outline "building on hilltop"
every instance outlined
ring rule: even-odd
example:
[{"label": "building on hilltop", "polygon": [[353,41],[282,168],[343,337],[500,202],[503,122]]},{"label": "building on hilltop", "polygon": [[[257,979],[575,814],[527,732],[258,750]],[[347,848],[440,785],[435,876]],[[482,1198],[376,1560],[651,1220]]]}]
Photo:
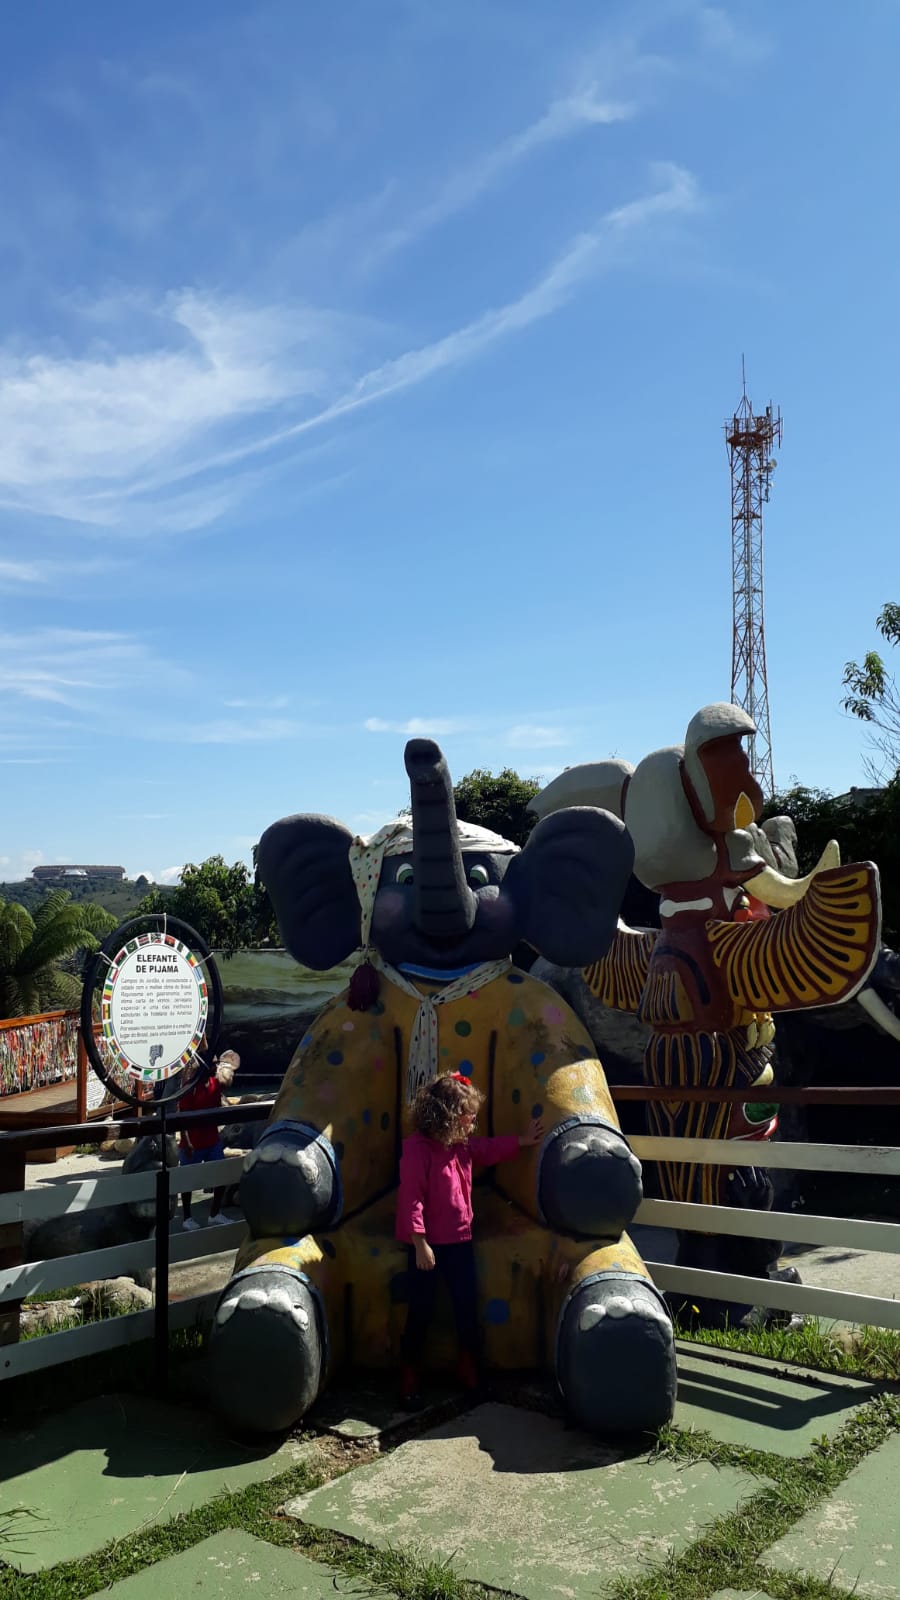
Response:
[{"label": "building on hilltop", "polygon": [[122,866],[104,865],[59,864],[35,866],[32,871],[33,878],[39,883],[52,883],[74,878],[97,878],[117,882],[125,880],[125,870]]}]

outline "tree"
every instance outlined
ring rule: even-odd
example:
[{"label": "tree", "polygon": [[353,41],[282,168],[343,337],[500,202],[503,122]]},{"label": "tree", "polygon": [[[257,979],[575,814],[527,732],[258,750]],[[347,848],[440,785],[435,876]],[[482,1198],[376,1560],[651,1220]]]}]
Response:
[{"label": "tree", "polygon": [[883,917],[883,938],[895,948],[900,942],[900,780],[899,776],[882,789],[851,791],[848,795],[837,797],[827,791],[811,789],[799,785],[775,795],[766,805],[763,816],[788,815],[794,821],[798,835],[797,854],[801,876],[814,867],[829,839],[838,840],[843,862],[874,861],[880,870]]},{"label": "tree", "polygon": [[[888,672],[880,654],[873,650],[865,656],[861,665],[853,661],[846,663],[842,683],[848,692],[841,702],[843,709],[876,729],[870,744],[877,755],[867,763],[867,770],[877,783],[894,776],[900,768],[900,691],[894,678]],[[900,604],[888,602],[883,608],[877,619],[876,625],[883,638],[891,645],[900,644]]]},{"label": "tree", "polygon": [[199,865],[186,864],[182,870],[180,884],[164,895],[157,888],[144,896],[137,909],[137,915],[165,913],[188,924],[203,938],[209,947],[227,954],[261,943],[261,926],[266,926],[262,898],[266,892],[256,886],[246,865],[240,861],[228,866],[220,854],[209,857]]},{"label": "tree", "polygon": [[259,847],[258,843],[252,847],[252,859],[254,875],[255,909],[255,940],[256,944],[280,945],[281,937],[274,910],[267,890],[260,880],[258,859]]},{"label": "tree", "polygon": [[150,880],[142,873],[137,879],[135,885],[136,889],[145,892],[149,890],[150,886]]},{"label": "tree", "polygon": [[460,779],[453,790],[458,820],[489,828],[517,845],[524,846],[534,825],[534,818],[527,811],[528,804],[540,790],[541,784],[535,779],[524,778],[510,768],[506,768],[496,775],[484,769],[477,769]]},{"label": "tree", "polygon": [[0,1015],[4,1018],[38,1014],[48,1010],[78,1007],[81,991],[79,970],[66,970],[60,964],[97,949],[102,938],[115,927],[115,918],[92,902],[73,903],[68,890],[52,890],[32,914],[16,902],[0,901]]}]

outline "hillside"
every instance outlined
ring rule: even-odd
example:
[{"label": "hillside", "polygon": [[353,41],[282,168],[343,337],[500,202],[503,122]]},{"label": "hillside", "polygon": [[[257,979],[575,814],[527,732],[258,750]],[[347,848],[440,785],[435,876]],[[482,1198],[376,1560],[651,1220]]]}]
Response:
[{"label": "hillside", "polygon": [[[146,880],[111,882],[107,880],[74,878],[66,881],[64,885],[75,902],[88,901],[98,904],[115,916],[120,925],[136,912],[138,905],[150,888],[158,888],[165,897],[172,891],[165,886],[147,884]],[[32,878],[13,883],[0,883],[0,899],[17,902],[32,912],[48,892],[48,886],[39,884]]]}]

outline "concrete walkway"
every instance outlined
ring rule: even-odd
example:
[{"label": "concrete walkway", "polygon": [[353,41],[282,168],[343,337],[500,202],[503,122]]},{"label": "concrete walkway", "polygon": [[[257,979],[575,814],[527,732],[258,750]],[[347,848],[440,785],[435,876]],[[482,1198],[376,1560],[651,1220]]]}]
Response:
[{"label": "concrete walkway", "polygon": [[[399,1444],[387,1377],[368,1391],[337,1386],[307,1419],[302,1437],[255,1451],[229,1440],[199,1408],[122,1394],[84,1402],[22,1430],[0,1434],[0,1505],[5,1513],[28,1508],[14,1547],[0,1544],[0,1596],[112,1593],[124,1600],[163,1600],[193,1593],[205,1600],[232,1600],[248,1592],[320,1600],[348,1590],[347,1561],[352,1559],[354,1596],[408,1592],[413,1575],[419,1596],[434,1591],[422,1563],[443,1563],[440,1594],[464,1600],[458,1582],[467,1579],[531,1600],[588,1600],[631,1592],[637,1581],[659,1579],[653,1595],[667,1594],[665,1574],[700,1541],[714,1545],[722,1529],[746,1527],[752,1507],[768,1494],[779,1461],[801,1463],[854,1425],[876,1392],[872,1386],[682,1344],[679,1348],[680,1391],[673,1438],[702,1442],[680,1458],[643,1441],[597,1440],[566,1424],[551,1400],[527,1408],[490,1400],[440,1423],[406,1418]],[[900,1544],[890,1532],[900,1464],[900,1433],[865,1454],[837,1489],[801,1513],[788,1513],[784,1536],[757,1554],[758,1596],[777,1574],[800,1594],[808,1579],[836,1573],[841,1589],[880,1600],[900,1593]],[[356,1459],[344,1457],[347,1417],[370,1435]],[[728,1594],[721,1562],[710,1559],[707,1596]]]}]

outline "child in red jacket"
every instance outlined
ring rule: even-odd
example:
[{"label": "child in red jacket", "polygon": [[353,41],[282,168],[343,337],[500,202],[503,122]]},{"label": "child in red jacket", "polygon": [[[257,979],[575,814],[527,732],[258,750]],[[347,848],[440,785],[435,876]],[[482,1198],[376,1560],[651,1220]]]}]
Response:
[{"label": "child in red jacket", "polygon": [[465,1388],[474,1389],[478,1384],[478,1355],[480,1344],[474,1252],[472,1242],[472,1164],[487,1166],[514,1159],[522,1149],[541,1143],[544,1126],[535,1118],[525,1136],[474,1137],[474,1128],[483,1097],[467,1078],[455,1073],[437,1077],[418,1091],[413,1108],[414,1133],[402,1143],[395,1237],[409,1246],[408,1280],[409,1286],[408,1317],[401,1347],[403,1366],[401,1381],[402,1404],[407,1411],[421,1408],[418,1368],[424,1349],[436,1293],[436,1271],[443,1275],[451,1297],[459,1340],[458,1377]]},{"label": "child in red jacket", "polygon": [[[179,1110],[196,1111],[218,1108],[222,1103],[222,1090],[230,1087],[241,1060],[234,1050],[227,1050],[215,1061],[211,1070],[200,1070],[178,1102]],[[219,1128],[215,1124],[181,1131],[179,1138],[179,1162],[183,1167],[224,1158],[225,1153]],[[214,1187],[208,1220],[208,1225],[227,1225],[231,1220],[222,1213],[226,1187]],[[181,1196],[184,1218],[183,1225],[184,1231],[196,1231],[200,1226],[192,1215],[191,1191],[187,1191]]]}]

